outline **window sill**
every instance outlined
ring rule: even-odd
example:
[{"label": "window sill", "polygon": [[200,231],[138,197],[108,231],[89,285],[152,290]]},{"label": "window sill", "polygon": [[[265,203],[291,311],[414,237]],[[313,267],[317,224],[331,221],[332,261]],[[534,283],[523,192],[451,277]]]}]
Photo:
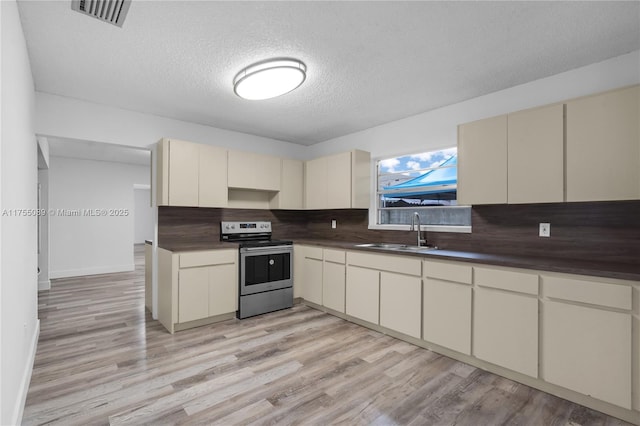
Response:
[{"label": "window sill", "polygon": [[[421,227],[422,231],[431,232],[438,232],[461,233],[472,233],[472,226],[457,226],[435,225],[422,225]],[[377,230],[410,231],[410,225],[398,225],[388,224],[384,225],[376,224],[369,224],[368,229]]]}]

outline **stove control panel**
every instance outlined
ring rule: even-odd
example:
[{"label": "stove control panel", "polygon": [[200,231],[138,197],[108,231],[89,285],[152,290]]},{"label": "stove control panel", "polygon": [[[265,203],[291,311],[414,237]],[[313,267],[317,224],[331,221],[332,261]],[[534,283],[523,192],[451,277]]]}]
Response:
[{"label": "stove control panel", "polygon": [[226,221],[221,221],[221,234],[241,234],[264,233],[272,233],[271,222],[267,221],[246,222]]}]

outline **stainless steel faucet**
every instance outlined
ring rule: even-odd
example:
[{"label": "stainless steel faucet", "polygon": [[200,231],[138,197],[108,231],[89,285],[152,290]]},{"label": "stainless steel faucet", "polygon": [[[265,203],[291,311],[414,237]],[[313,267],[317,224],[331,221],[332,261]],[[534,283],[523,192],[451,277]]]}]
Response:
[{"label": "stainless steel faucet", "polygon": [[420,217],[418,212],[414,212],[412,218],[410,231],[414,231],[416,222],[417,222],[417,246],[422,246],[427,244],[426,239],[422,239],[421,236],[421,230]]}]

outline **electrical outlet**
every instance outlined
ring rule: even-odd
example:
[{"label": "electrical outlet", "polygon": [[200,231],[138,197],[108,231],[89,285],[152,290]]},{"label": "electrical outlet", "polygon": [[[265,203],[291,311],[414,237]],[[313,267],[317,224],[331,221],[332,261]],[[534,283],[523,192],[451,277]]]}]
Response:
[{"label": "electrical outlet", "polygon": [[332,229],[336,229],[337,227],[337,220],[331,220],[331,227]]},{"label": "electrical outlet", "polygon": [[550,223],[540,223],[539,226],[539,236],[542,237],[550,237]]}]

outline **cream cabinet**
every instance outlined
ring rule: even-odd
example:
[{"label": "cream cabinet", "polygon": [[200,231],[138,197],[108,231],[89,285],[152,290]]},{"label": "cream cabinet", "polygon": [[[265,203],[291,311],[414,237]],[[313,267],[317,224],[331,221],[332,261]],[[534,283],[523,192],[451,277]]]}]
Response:
[{"label": "cream cabinet", "polygon": [[546,381],[596,398],[627,409],[632,409],[632,377],[639,374],[639,367],[633,368],[633,356],[638,357],[638,348],[632,349],[632,284],[618,281],[590,279],[585,277],[554,275],[541,275],[543,296],[542,304],[541,343],[541,377]]},{"label": "cream cabinet", "polygon": [[488,204],[499,204],[507,202],[507,116],[503,115],[465,124],[458,126],[458,188],[457,196],[458,204],[465,205]]},{"label": "cream cabinet", "polygon": [[564,201],[564,104],[559,104],[547,106],[508,114],[507,125],[508,130],[507,135],[507,202],[511,204],[516,203],[537,203],[560,202]]},{"label": "cream cabinet", "polygon": [[156,205],[173,206],[210,207],[225,207],[227,203],[227,154],[225,149],[211,146],[173,139],[163,139],[157,144],[156,159]]},{"label": "cream cabinet", "polygon": [[303,270],[302,293],[302,297],[307,301],[314,303],[318,305],[322,305],[323,301],[323,248],[309,246],[304,248],[303,255]]},{"label": "cream cabinet", "polygon": [[238,289],[238,250],[215,250],[175,253],[159,248],[158,253],[158,302],[159,306],[158,317],[159,321],[171,332],[234,317],[237,309]]},{"label": "cream cabinet", "polygon": [[370,182],[370,153],[358,150],[348,152],[315,159],[305,162],[305,209],[311,209],[369,208]]},{"label": "cream cabinet", "polygon": [[[422,281],[420,276],[411,276],[387,272],[380,272],[380,325],[415,338],[421,338],[421,305]],[[421,262],[417,258],[416,262]]]},{"label": "cream cabinet", "polygon": [[494,117],[462,125],[458,129],[458,203],[465,204],[536,203],[564,201],[564,105],[557,104]]},{"label": "cream cabinet", "polygon": [[281,187],[281,158],[249,152],[228,150],[228,188],[235,188],[268,191],[280,191]]},{"label": "cream cabinet", "polygon": [[423,288],[423,339],[467,355],[471,355],[472,266],[468,264],[425,260],[423,266],[424,283]]},{"label": "cream cabinet", "polygon": [[380,289],[379,285],[380,271],[369,269],[349,265],[347,267],[345,309],[346,314],[374,324],[379,324],[379,319]]},{"label": "cream cabinet", "polygon": [[640,199],[640,86],[631,87],[577,99],[567,102],[566,109],[566,148],[567,154],[566,171],[567,201],[595,201]]},{"label": "cream cabinet", "polygon": [[347,252],[346,307],[346,314],[418,338],[421,334],[421,276],[422,266],[421,259],[407,256],[395,256],[372,254],[361,252]]},{"label": "cream cabinet", "polygon": [[275,194],[270,203],[270,209],[278,209],[301,210],[304,206],[304,162],[300,160],[282,158],[281,181],[280,191]]},{"label": "cream cabinet", "polygon": [[522,272],[502,268],[474,267],[474,280],[475,286],[473,304],[473,339],[472,354],[478,358],[506,368],[537,378],[538,374],[538,274]]},{"label": "cream cabinet", "polygon": [[345,300],[346,288],[345,290],[346,278],[345,253],[343,250],[325,249],[323,251],[324,259],[322,277],[323,283],[322,287],[323,289],[322,302],[324,307],[343,313],[345,312]]}]

